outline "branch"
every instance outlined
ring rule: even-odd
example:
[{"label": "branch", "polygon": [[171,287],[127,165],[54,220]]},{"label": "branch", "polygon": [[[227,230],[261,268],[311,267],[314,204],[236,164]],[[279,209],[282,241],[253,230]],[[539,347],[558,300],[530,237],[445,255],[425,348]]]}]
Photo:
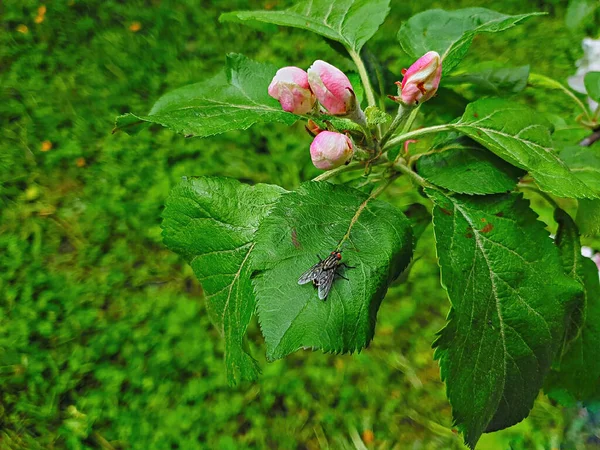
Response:
[{"label": "branch", "polygon": [[600,140],[600,127],[594,129],[592,134],[591,134],[579,142],[579,146],[586,147],[588,147],[595,143],[595,142]]}]

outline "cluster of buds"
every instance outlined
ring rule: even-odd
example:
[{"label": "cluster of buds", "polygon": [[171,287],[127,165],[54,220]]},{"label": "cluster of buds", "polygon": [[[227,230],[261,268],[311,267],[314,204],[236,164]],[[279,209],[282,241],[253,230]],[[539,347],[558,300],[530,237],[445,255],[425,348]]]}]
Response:
[{"label": "cluster of buds", "polygon": [[[365,116],[359,105],[353,88],[347,76],[339,69],[324,61],[318,60],[306,71],[297,67],[285,67],[278,70],[268,89],[269,95],[278,100],[285,111],[301,115],[323,112],[331,115],[347,117],[364,127],[366,123]],[[393,100],[406,105],[414,105],[432,98],[439,85],[442,70],[441,59],[438,53],[431,51],[420,58],[407,70],[403,70],[404,80],[397,83],[400,91],[398,97],[390,96]],[[318,169],[329,170],[348,163],[354,154],[354,146],[351,139],[346,134],[323,130],[310,119],[307,130],[315,137],[309,149],[313,163]]]},{"label": "cluster of buds", "polygon": [[[297,67],[285,67],[278,70],[268,89],[269,95],[278,100],[283,110],[296,114],[306,114],[319,111],[319,103],[329,115],[344,116],[352,118],[365,116],[359,106],[352,86],[348,78],[342,71],[325,61],[318,60],[306,71]],[[328,170],[338,167],[349,162],[353,155],[353,145],[351,139],[344,134],[322,130],[314,121],[309,121],[309,132],[315,136],[310,148],[311,157],[314,165],[319,169]]]}]

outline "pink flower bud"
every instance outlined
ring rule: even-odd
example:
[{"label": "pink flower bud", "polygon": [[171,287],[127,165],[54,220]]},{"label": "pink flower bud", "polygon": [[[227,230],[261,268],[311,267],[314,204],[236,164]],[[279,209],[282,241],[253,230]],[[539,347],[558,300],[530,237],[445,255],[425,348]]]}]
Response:
[{"label": "pink flower bud", "polygon": [[297,67],[285,67],[278,70],[268,89],[269,95],[279,101],[283,110],[289,112],[297,114],[305,114],[310,112],[313,108],[316,101],[315,97],[309,85],[307,72]]},{"label": "pink flower bud", "polygon": [[426,101],[434,95],[438,88],[440,82],[442,71],[442,62],[439,54],[434,51],[430,51],[413,63],[408,70],[403,71],[404,78],[401,83],[401,101],[408,105],[411,105]]},{"label": "pink flower bud", "polygon": [[356,107],[356,98],[351,83],[345,74],[337,68],[326,62],[317,59],[308,70],[308,80],[312,90],[321,104],[331,115],[345,115],[352,112]]},{"label": "pink flower bud", "polygon": [[311,158],[314,165],[318,168],[324,170],[329,170],[341,166],[349,161],[353,154],[353,146],[351,141],[346,135],[339,133],[327,131],[321,131],[314,139],[310,147]]}]

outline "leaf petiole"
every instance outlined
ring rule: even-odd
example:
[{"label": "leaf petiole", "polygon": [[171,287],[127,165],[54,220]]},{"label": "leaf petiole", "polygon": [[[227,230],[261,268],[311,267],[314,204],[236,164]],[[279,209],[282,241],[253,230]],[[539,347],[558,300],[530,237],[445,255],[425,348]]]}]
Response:
[{"label": "leaf petiole", "polygon": [[398,127],[404,123],[408,119],[412,116],[413,111],[415,110],[415,106],[409,105],[399,104],[398,112],[396,116],[388,129],[381,139],[380,144],[381,147],[384,147],[386,143],[392,136]]},{"label": "leaf petiole", "polygon": [[391,138],[386,144],[383,149],[385,151],[410,139],[414,139],[428,134],[452,130],[453,125],[449,124],[444,124],[435,126],[418,129],[407,133],[404,133],[394,138]]},{"label": "leaf petiole", "polygon": [[358,167],[362,165],[362,161],[351,161],[348,165],[344,165],[328,171],[321,174],[311,180],[314,181],[325,181],[337,175],[337,174],[358,169]]}]

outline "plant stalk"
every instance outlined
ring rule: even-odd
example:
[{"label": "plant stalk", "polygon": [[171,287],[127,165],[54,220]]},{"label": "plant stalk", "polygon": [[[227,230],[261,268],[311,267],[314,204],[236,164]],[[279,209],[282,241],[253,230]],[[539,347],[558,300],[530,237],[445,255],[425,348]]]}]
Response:
[{"label": "plant stalk", "polygon": [[391,139],[387,142],[383,150],[386,150],[392,147],[411,139],[417,138],[428,134],[445,131],[450,131],[453,127],[449,124],[442,125],[434,126],[419,129],[406,133],[401,134],[401,135]]},{"label": "plant stalk", "polygon": [[356,66],[364,88],[365,93],[369,106],[376,106],[376,103],[372,87],[367,72],[366,67],[359,54],[351,49],[347,49],[352,59]]},{"label": "plant stalk", "polygon": [[362,161],[352,161],[350,163],[325,172],[312,179],[312,181],[324,181],[335,176],[340,173],[357,169],[361,165]]},{"label": "plant stalk", "polygon": [[404,123],[408,119],[415,107],[411,105],[400,104],[398,108],[398,112],[393,121],[390,125],[388,129],[381,139],[380,144],[381,147],[384,147],[386,142],[390,139],[398,127]]}]

